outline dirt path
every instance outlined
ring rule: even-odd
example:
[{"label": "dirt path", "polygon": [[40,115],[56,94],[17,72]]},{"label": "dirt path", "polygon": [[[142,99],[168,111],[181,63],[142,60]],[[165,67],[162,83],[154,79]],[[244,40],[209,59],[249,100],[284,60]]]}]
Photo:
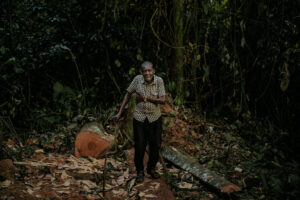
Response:
[{"label": "dirt path", "polygon": [[[162,178],[156,179],[151,179],[151,177],[150,176],[146,174],[144,182],[140,184],[136,185],[135,189],[138,191],[138,195],[143,199],[158,199],[171,200],[175,200],[175,198],[172,192],[166,183]],[[136,173],[134,165],[134,148],[125,151],[130,172],[134,177]],[[162,170],[163,172],[162,166],[159,162],[157,168],[158,172],[162,175]],[[144,161],[144,165],[145,167],[148,160],[148,156],[146,153]]]}]

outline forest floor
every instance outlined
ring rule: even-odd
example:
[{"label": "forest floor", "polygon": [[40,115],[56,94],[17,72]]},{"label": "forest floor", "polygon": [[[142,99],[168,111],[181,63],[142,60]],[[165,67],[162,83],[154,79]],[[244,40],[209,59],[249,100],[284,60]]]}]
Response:
[{"label": "forest floor", "polygon": [[[135,174],[132,170],[132,159],[125,155],[132,155],[130,148],[125,151],[121,150],[105,158],[97,159],[90,157],[75,158],[74,153],[74,141],[79,128],[77,123],[72,122],[56,131],[41,134],[37,133],[22,143],[16,138],[11,138],[3,142],[1,147],[7,159],[0,161],[1,170],[0,175],[0,199],[120,199],[158,199],[162,196],[166,199],[200,199],[204,200],[213,199],[265,199],[263,179],[251,172],[251,167],[247,162],[253,153],[246,143],[233,128],[220,121],[210,122],[200,117],[190,109],[175,107],[167,104],[163,108],[163,146],[174,146],[179,149],[198,159],[199,163],[240,187],[242,191],[229,195],[223,194],[201,182],[198,178],[166,161],[166,166],[168,173],[168,178],[164,172],[162,164],[158,163],[157,168],[163,179],[153,180],[146,176],[144,184],[135,184]],[[114,127],[107,125],[106,129],[108,133],[114,133]]]}]

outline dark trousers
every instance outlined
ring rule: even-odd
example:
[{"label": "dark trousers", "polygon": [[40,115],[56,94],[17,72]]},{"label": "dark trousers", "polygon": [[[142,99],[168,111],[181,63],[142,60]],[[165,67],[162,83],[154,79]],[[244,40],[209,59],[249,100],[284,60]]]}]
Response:
[{"label": "dark trousers", "polygon": [[149,159],[147,165],[147,170],[155,169],[155,167],[159,159],[159,152],[161,145],[162,122],[161,116],[159,119],[151,123],[150,124],[147,118],[144,122],[140,122],[134,119],[133,122],[135,147],[135,155],[134,160],[137,172],[145,170],[144,169],[143,163],[144,157],[144,156],[147,144],[149,144]]}]

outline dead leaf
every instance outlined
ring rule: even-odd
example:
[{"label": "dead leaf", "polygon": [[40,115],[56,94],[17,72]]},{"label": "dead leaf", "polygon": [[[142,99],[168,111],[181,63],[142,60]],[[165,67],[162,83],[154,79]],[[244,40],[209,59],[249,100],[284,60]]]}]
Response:
[{"label": "dead leaf", "polygon": [[157,198],[157,196],[152,194],[147,194],[145,195],[144,196],[144,197],[149,198]]},{"label": "dead leaf", "polygon": [[139,195],[140,197],[144,197],[146,194],[144,192],[140,192]]},{"label": "dead leaf", "polygon": [[168,170],[170,173],[178,173],[180,170],[176,168],[172,168]]},{"label": "dead leaf", "polygon": [[32,189],[28,188],[27,191],[30,195],[32,195],[34,191]]},{"label": "dead leaf", "polygon": [[160,183],[158,182],[153,182],[152,181],[151,186],[154,190],[158,190],[159,186],[160,188]]},{"label": "dead leaf", "polygon": [[62,185],[67,187],[71,185],[71,180],[68,180],[64,182],[65,183]]},{"label": "dead leaf", "polygon": [[111,164],[115,169],[119,169],[118,168],[120,169],[120,165],[121,167],[122,163],[116,160],[109,158],[111,159],[107,159],[107,162]]},{"label": "dead leaf", "polygon": [[64,194],[70,194],[70,191],[63,190],[65,191],[56,191],[57,193]]},{"label": "dead leaf", "polygon": [[112,190],[112,193],[115,195],[121,196],[125,196],[126,195],[126,191],[123,189],[119,189],[117,190]]},{"label": "dead leaf", "polygon": [[91,192],[90,188],[86,185],[83,186],[84,191],[89,192]]},{"label": "dead leaf", "polygon": [[62,180],[72,177],[70,176],[64,171],[62,171],[61,178],[62,179],[64,179]]},{"label": "dead leaf", "polygon": [[151,198],[157,198],[157,196],[152,194],[147,194],[144,192],[140,192],[139,195],[140,197]]},{"label": "dead leaf", "polygon": [[118,176],[117,183],[118,185],[122,185],[123,184],[125,179],[124,176],[120,176],[119,178]]},{"label": "dead leaf", "polygon": [[0,187],[9,187],[11,185],[12,181],[10,180],[6,180],[0,183]]},{"label": "dead leaf", "polygon": [[128,179],[129,175],[129,168],[127,168],[123,175],[125,178],[126,179]]},{"label": "dead leaf", "polygon": [[194,185],[189,183],[183,182],[182,182],[178,184],[178,187],[182,189],[191,189],[193,186]]},{"label": "dead leaf", "polygon": [[136,196],[137,192],[138,191],[134,189],[130,192],[129,192],[128,196],[131,197]]},{"label": "dead leaf", "polygon": [[129,183],[128,184],[127,191],[130,192],[135,183],[135,179],[131,179]]},{"label": "dead leaf", "polygon": [[88,186],[89,188],[93,188],[97,186],[96,183],[93,182],[88,180],[80,180],[80,184]]},{"label": "dead leaf", "polygon": [[35,153],[44,153],[44,150],[42,149],[39,149],[35,150]]},{"label": "dead leaf", "polygon": [[242,168],[236,167],[235,166],[234,170],[241,173],[243,170]]}]

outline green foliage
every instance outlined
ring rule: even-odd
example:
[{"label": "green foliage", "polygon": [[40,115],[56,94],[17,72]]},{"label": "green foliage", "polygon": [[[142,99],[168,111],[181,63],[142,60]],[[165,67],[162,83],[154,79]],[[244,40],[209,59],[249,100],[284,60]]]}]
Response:
[{"label": "green foliage", "polygon": [[162,128],[164,132],[167,128],[167,127],[169,124],[171,120],[171,118],[165,118],[163,121]]},{"label": "green foliage", "polygon": [[56,102],[62,103],[63,104],[67,99],[71,97],[72,98],[74,98],[75,94],[73,90],[70,87],[62,85],[60,82],[56,82],[53,86],[53,100]]},{"label": "green foliage", "polygon": [[217,160],[211,159],[213,160],[211,160],[207,163],[207,167],[210,168],[216,168],[220,166],[221,165],[219,161]]}]

